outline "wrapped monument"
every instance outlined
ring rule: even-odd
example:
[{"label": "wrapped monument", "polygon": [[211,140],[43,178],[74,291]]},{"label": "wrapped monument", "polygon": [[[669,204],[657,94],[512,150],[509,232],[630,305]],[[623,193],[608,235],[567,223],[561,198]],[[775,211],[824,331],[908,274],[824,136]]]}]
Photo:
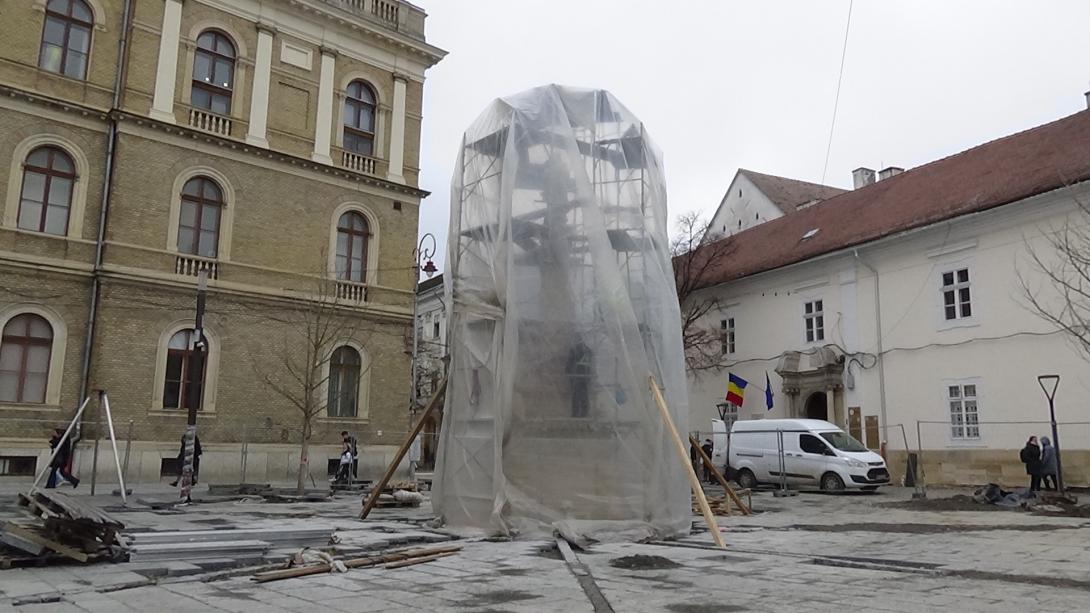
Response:
[{"label": "wrapped monument", "polygon": [[661,157],[638,120],[608,92],[549,85],[494,101],[465,133],[453,178],[446,285],[451,356],[433,503],[449,525],[478,527],[509,535],[559,531],[582,538],[637,538],[688,533],[691,515],[688,482],[648,386],[652,374],[663,391],[679,431],[686,432],[687,399],[679,311],[668,245],[666,194]]}]

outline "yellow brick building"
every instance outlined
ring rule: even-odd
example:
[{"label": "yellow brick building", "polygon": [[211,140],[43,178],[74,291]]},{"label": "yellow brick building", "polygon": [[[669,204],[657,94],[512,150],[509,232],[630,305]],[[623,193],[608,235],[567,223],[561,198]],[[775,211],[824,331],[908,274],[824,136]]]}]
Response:
[{"label": "yellow brick building", "polygon": [[[129,479],[143,483],[169,477],[186,422],[186,385],[201,385],[198,430],[203,446],[201,481],[238,481],[245,462],[247,481],[290,481],[297,465],[302,416],[291,400],[294,362],[306,355],[303,322],[314,312],[326,313],[335,338],[323,345],[321,403],[312,438],[311,474],[324,480],[327,458],[336,458],[341,429],[356,433],[364,450],[363,469],[383,463],[408,427],[409,359],[406,349],[414,287],[413,253],[421,200],[428,194],[417,187],[424,72],[446,53],[425,41],[423,11],[396,0],[5,0],[0,30],[0,191],[3,198],[0,246],[0,479],[44,465],[49,429],[69,421],[83,398],[106,389],[121,443],[132,433]],[[188,375],[198,273],[209,275],[206,328],[209,350],[203,379]],[[78,474],[90,476],[89,435],[77,452]],[[100,457],[99,478],[111,480],[112,459]]]}]

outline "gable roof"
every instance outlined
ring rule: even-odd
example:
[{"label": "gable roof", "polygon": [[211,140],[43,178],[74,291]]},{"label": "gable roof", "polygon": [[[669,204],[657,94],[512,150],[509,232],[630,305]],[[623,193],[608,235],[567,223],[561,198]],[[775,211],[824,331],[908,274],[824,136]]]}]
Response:
[{"label": "gable roof", "polygon": [[793,213],[800,206],[817,201],[822,201],[846,192],[841,188],[756,172],[739,168],[738,174],[744,175],[785,214]]},{"label": "gable roof", "polygon": [[1090,109],[1022,132],[1007,136],[916,168],[856,190],[849,191],[789,215],[760,224],[721,240],[734,242],[729,254],[710,266],[697,287],[707,287],[793,264],[824,254],[859,245],[887,236],[971,213],[983,211],[1090,179]]}]

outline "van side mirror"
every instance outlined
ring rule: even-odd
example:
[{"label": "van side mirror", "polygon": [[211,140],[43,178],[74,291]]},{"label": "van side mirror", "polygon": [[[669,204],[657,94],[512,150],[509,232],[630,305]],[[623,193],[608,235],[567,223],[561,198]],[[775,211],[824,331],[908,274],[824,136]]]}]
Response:
[{"label": "van side mirror", "polygon": [[827,447],[823,447],[823,454],[829,456],[834,456],[834,458],[837,454],[831,449]]}]

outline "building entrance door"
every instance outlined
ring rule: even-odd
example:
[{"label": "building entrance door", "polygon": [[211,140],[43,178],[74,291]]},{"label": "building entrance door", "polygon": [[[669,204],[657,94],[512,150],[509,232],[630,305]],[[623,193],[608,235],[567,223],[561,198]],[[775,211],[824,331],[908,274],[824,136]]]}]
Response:
[{"label": "building entrance door", "polygon": [[815,392],[807,398],[805,406],[805,417],[809,419],[815,419],[829,421],[829,413],[827,403],[827,398],[825,392]]}]

